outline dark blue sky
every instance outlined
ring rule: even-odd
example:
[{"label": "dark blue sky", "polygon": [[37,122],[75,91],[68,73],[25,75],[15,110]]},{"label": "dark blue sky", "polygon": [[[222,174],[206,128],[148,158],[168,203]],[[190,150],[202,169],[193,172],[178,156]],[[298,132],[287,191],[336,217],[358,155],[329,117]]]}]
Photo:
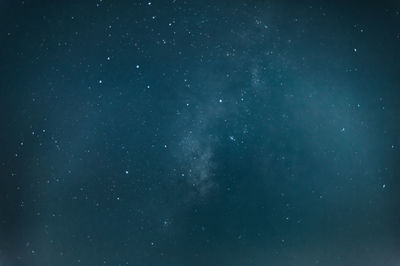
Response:
[{"label": "dark blue sky", "polygon": [[400,258],[400,5],[393,1],[380,1],[374,4],[331,1],[137,1],[7,1],[0,1],[0,265],[66,265],[222,266],[298,265],[398,265]]}]

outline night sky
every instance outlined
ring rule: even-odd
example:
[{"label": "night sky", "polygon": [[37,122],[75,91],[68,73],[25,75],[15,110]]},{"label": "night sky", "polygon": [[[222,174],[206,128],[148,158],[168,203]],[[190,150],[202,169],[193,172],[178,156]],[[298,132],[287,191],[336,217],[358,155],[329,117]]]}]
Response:
[{"label": "night sky", "polygon": [[355,2],[325,1],[213,1],[203,0],[98,1],[1,0],[0,6],[0,266],[68,266],[73,265],[200,266],[327,265],[400,265],[400,3],[396,1]]}]

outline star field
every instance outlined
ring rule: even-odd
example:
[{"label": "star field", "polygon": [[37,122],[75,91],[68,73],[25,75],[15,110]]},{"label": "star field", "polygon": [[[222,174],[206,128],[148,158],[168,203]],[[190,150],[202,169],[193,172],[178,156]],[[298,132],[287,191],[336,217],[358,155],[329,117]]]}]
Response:
[{"label": "star field", "polygon": [[108,0],[68,1],[7,1],[0,2],[0,265],[66,265],[222,266],[297,265],[396,265],[400,262],[400,6],[395,0],[367,3],[332,1],[112,1]]}]

